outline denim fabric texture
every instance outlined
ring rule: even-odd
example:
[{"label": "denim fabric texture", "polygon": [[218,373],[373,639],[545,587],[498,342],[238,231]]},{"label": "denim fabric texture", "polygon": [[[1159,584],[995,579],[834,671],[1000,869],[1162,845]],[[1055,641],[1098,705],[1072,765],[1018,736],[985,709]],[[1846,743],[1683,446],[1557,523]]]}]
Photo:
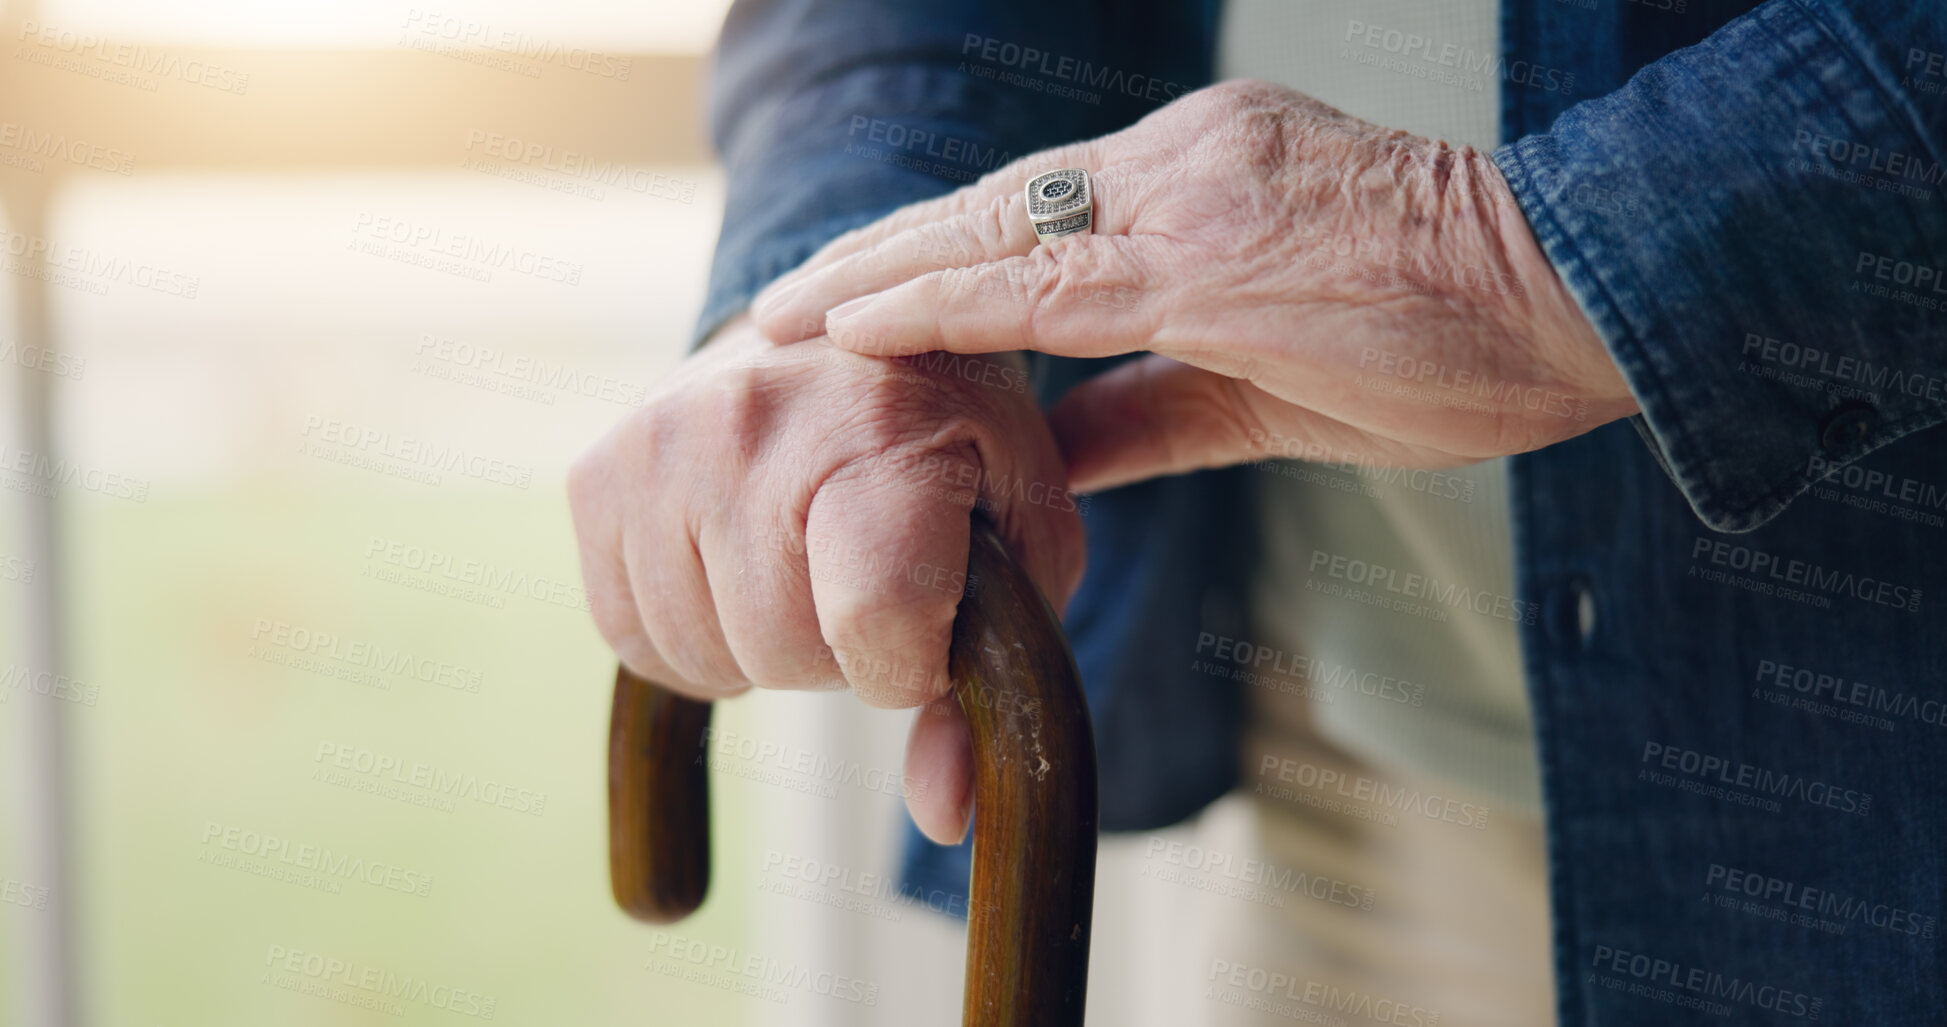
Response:
[{"label": "denim fabric texture", "polygon": [[[1543,612],[1521,635],[1544,781],[1561,1022],[1567,1026],[1742,1023],[1927,1024],[1947,1022],[1947,966],[1938,920],[1947,910],[1947,596],[1947,337],[1947,3],[1885,0],[1600,0],[1503,0],[1503,147],[1494,154],[1543,247],[1625,374],[1643,414],[1512,461],[1517,592]],[[739,0],[714,63],[711,123],[731,178],[728,208],[698,339],[835,234],[967,180],[1036,149],[1114,131],[1211,77],[1215,4],[1134,2]],[[1197,633],[1241,626],[1250,474],[1236,469],[1162,479],[1093,496],[1086,516],[1090,569],[1067,624],[1087,684],[1101,752],[1105,830],[1151,829],[1186,817],[1237,783],[1235,686],[1191,668]],[[968,847],[938,848],[914,836],[906,869],[910,889],[964,891]],[[1044,358],[1034,365],[1047,399],[1098,364]],[[1096,101],[1046,89],[1077,86]]]}]

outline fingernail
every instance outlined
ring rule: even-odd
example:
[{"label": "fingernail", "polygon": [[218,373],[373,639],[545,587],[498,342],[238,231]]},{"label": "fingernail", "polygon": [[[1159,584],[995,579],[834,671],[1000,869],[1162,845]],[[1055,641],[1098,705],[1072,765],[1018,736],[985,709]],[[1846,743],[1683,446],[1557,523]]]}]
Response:
[{"label": "fingernail", "polygon": [[835,322],[843,320],[860,312],[872,303],[874,296],[869,295],[850,300],[836,307],[830,309],[827,314],[827,322],[828,326]]},{"label": "fingernail", "polygon": [[974,796],[970,788],[967,794],[960,804],[958,814],[960,821],[960,832],[952,844],[957,845],[965,841],[971,829],[974,803]]}]

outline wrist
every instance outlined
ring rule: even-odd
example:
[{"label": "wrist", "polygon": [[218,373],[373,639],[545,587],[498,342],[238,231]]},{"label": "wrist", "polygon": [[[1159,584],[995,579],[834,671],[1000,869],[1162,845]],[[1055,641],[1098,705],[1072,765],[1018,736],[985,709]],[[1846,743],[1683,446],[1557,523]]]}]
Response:
[{"label": "wrist", "polygon": [[1595,425],[1638,413],[1638,405],[1621,370],[1596,329],[1543,250],[1504,177],[1488,155],[1469,150],[1468,156],[1480,175],[1490,199],[1490,222],[1497,246],[1517,286],[1507,298],[1518,335],[1528,339],[1540,361],[1564,389],[1586,403],[1590,421]]}]

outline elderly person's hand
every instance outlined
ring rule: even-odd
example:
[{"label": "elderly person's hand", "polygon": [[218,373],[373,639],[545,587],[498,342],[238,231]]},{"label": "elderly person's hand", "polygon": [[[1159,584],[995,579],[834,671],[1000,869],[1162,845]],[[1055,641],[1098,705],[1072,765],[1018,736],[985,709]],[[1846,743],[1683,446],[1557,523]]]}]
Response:
[{"label": "elderly person's hand", "polygon": [[888,708],[921,706],[907,752],[908,808],[927,835],[949,842],[963,836],[972,799],[970,743],[946,671],[952,623],[966,582],[971,511],[977,504],[1015,548],[1030,576],[1058,609],[1079,582],[1083,555],[1079,518],[1052,437],[1018,367],[995,357],[957,357],[911,362],[853,354],[819,342],[777,347],[742,319],[723,329],[664,383],[659,391],[578,460],[568,481],[582,568],[598,629],[631,671],[693,697],[714,700],[750,688],[850,687],[868,703]]},{"label": "elderly person's hand", "polygon": [[[1117,134],[1028,157],[949,196],[909,207],[839,239],[760,296],[752,311],[766,336],[781,343],[825,331],[838,346],[869,354],[980,353],[1025,349],[1089,358],[1144,350],[1153,353],[1075,388],[1051,414],[1076,488],[1093,489],[1163,474],[1263,457],[1320,455],[1375,464],[1448,465],[1540,448],[1636,410],[1621,374],[1543,255],[1499,172],[1485,154],[1373,126],[1280,86],[1241,81],[1202,89]],[[1038,173],[1072,166],[1092,173],[1095,233],[1036,243],[1022,189]]]}]

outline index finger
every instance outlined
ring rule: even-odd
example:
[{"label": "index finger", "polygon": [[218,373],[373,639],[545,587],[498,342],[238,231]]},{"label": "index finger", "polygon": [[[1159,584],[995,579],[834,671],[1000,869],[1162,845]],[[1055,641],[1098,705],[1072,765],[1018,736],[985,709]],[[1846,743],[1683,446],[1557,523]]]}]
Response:
[{"label": "index finger", "polygon": [[1004,193],[975,211],[920,225],[895,234],[880,243],[812,270],[753,314],[753,321],[774,343],[798,342],[826,331],[826,313],[858,297],[882,292],[937,271],[979,265],[1029,253],[1037,239],[1026,212],[1027,198],[1019,191]]},{"label": "index finger", "polygon": [[[1013,192],[1020,192],[1036,171],[1051,166],[1082,166],[1092,142],[1081,142],[1036,154],[1011,163],[950,194],[907,205],[874,222],[838,236],[796,268],[772,282],[753,299],[752,312],[761,320],[816,272],[843,259],[867,251],[911,229],[950,220],[987,207]],[[772,339],[780,343],[797,339]]]}]

